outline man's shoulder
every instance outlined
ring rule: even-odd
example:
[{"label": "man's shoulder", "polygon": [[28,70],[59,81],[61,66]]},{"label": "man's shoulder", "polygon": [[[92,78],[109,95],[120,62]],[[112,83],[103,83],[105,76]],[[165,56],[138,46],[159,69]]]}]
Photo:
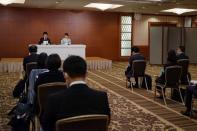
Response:
[{"label": "man's shoulder", "polygon": [[91,92],[96,95],[103,95],[101,96],[106,95],[108,94],[104,91],[99,90],[91,88],[92,87],[88,87]]}]

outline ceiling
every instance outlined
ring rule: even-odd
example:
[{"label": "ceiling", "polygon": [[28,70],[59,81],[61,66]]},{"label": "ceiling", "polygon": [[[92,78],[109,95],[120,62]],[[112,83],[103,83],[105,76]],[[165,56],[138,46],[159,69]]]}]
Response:
[{"label": "ceiling", "polygon": [[[171,15],[174,13],[164,13],[160,12],[161,10],[173,8],[188,8],[197,9],[197,0],[162,0],[159,2],[146,2],[151,0],[26,0],[25,3],[26,4],[12,4],[7,6],[11,6],[18,7],[35,8],[39,8],[58,9],[68,9],[87,10],[99,10],[97,9],[89,8],[85,8],[84,6],[92,2],[112,3],[119,4],[125,5],[116,9],[111,10],[107,10],[107,11],[118,12],[131,12],[136,13],[155,14],[166,14]],[[197,15],[197,10],[196,12],[182,14],[185,15]]]}]

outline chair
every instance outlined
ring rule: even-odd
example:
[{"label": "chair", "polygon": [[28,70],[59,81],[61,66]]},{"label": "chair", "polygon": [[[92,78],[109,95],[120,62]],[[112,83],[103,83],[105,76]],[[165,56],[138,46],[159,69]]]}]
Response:
[{"label": "chair", "polygon": [[[164,93],[164,89],[166,88],[177,89],[180,95],[182,103],[184,104],[183,98],[181,94],[181,92],[179,86],[179,81],[181,76],[181,72],[182,68],[179,66],[168,66],[170,67],[166,67],[165,72],[165,82],[164,86],[163,84],[156,83],[156,87],[160,87],[161,89],[162,94],[165,105],[167,106],[166,99]],[[159,89],[155,88],[154,99],[155,100],[156,95],[156,91]]]},{"label": "chair", "polygon": [[[178,65],[182,67],[181,81],[182,80],[184,80],[185,76],[187,80],[186,82],[186,85],[189,85],[190,83],[190,79],[188,73],[189,63],[189,59],[181,59],[177,61]],[[185,81],[182,81],[180,82],[183,83],[185,86]]]},{"label": "chair", "polygon": [[[140,86],[142,85],[142,81],[144,78],[145,82],[146,88],[148,91],[147,81],[145,77],[146,62],[145,60],[134,60],[132,63],[132,77],[138,77],[140,80]],[[127,78],[126,81],[126,88],[128,86],[127,83]],[[133,86],[132,89],[133,91]]]},{"label": "chair", "polygon": [[31,63],[27,63],[26,66],[26,77],[28,78],[30,74],[32,69],[36,69],[37,67],[37,62],[29,62]]},{"label": "chair", "polygon": [[56,131],[107,131],[108,129],[108,116],[106,115],[92,114],[94,115],[84,115],[73,117],[62,119],[58,120],[56,123]]},{"label": "chair", "polygon": [[38,98],[37,96],[38,100],[39,112],[39,117],[44,109],[45,106],[46,108],[46,101],[49,95],[62,90],[66,89],[67,87],[66,83],[62,82],[52,82],[54,83],[50,83],[39,85],[38,88]]}]

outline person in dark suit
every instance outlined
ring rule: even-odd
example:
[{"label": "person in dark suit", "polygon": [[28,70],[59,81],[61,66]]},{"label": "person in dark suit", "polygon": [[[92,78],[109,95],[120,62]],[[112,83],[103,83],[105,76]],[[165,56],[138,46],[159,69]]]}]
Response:
[{"label": "person in dark suit", "polygon": [[[132,54],[129,59],[129,64],[125,72],[125,74],[127,78],[127,80],[128,80],[130,84],[129,85],[129,89],[131,86],[130,78],[131,78],[133,73],[132,70],[132,64],[134,60],[145,60],[145,57],[141,54],[138,52],[140,51],[139,48],[134,46],[134,47],[131,48],[131,54]],[[136,84],[132,86],[137,87],[138,87],[138,77],[135,77],[135,82]]]},{"label": "person in dark suit", "polygon": [[[165,69],[170,66],[174,66],[177,65],[177,61],[176,52],[174,50],[170,50],[168,53],[167,62],[162,69],[159,77],[157,78],[156,78],[155,82],[161,84],[165,84]],[[159,98],[163,98],[161,92],[159,91],[158,93],[160,94]],[[159,87],[158,89],[160,89]]]},{"label": "person in dark suit", "polygon": [[59,92],[50,96],[49,97],[47,102],[48,102],[41,120],[41,124],[44,131],[55,131],[55,125],[56,121],[60,119],[65,118],[82,115],[91,114],[103,114],[108,115],[110,120],[110,110],[108,100],[107,93],[102,91],[98,91],[88,87],[85,81],[87,73],[87,67],[86,63],[84,59],[78,56],[69,56],[64,62],[63,68],[64,70],[66,81],[68,85],[68,88],[61,92]]},{"label": "person in dark suit", "polygon": [[30,46],[29,47],[29,55],[25,57],[24,56],[23,63],[23,68],[25,72],[26,70],[26,64],[32,62],[36,62],[37,60],[38,55],[37,52],[37,46],[36,45],[32,45]]},{"label": "person in dark suit", "polygon": [[[185,47],[183,46],[179,46],[176,50],[177,57],[177,61],[180,60],[186,59],[189,60],[189,58],[185,53]],[[187,74],[188,75],[181,75],[181,84],[188,85],[189,84],[188,81],[188,77],[190,81],[191,79],[191,75],[188,71]]]},{"label": "person in dark suit", "polygon": [[48,37],[48,33],[47,32],[43,32],[43,37],[39,39],[41,40],[38,42],[41,46],[41,44],[47,44],[45,45],[51,44],[51,42],[49,38]]},{"label": "person in dark suit", "polygon": [[185,102],[186,110],[185,111],[181,111],[182,114],[188,116],[192,115],[191,114],[192,106],[192,96],[195,95],[193,96],[197,97],[197,83],[196,85],[193,85],[187,86],[186,91],[185,99],[186,97]]},{"label": "person in dark suit", "polygon": [[35,91],[37,94],[37,89],[39,85],[47,83],[58,82],[65,82],[64,76],[62,71],[58,70],[60,68],[61,64],[61,60],[58,54],[52,54],[48,56],[46,63],[47,68],[49,71],[39,74],[35,84]]},{"label": "person in dark suit", "polygon": [[185,47],[184,46],[180,46],[176,49],[177,59],[177,60],[184,59],[189,59],[189,58],[185,53]]}]

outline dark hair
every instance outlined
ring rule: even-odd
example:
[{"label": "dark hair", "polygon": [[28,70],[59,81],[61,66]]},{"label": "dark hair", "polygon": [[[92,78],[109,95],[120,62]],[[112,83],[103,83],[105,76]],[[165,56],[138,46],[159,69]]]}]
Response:
[{"label": "dark hair", "polygon": [[46,64],[48,69],[51,70],[58,70],[60,68],[61,64],[61,60],[59,55],[57,54],[52,54],[48,56]]},{"label": "dark hair", "polygon": [[65,72],[72,78],[81,77],[85,77],[87,70],[87,65],[85,60],[79,56],[70,56],[64,61],[63,68],[64,72]]},{"label": "dark hair", "polygon": [[46,66],[46,62],[48,55],[47,54],[43,52],[44,53],[40,53],[37,59],[37,66],[42,69],[43,68],[47,67]]},{"label": "dark hair", "polygon": [[177,59],[175,50],[169,50],[167,60],[171,62],[176,62]]},{"label": "dark hair", "polygon": [[67,34],[66,32],[65,35],[69,36],[68,32]]},{"label": "dark hair", "polygon": [[37,46],[36,45],[32,45],[28,47],[30,48],[28,49],[30,53],[36,53],[37,51]]},{"label": "dark hair", "polygon": [[185,47],[183,46],[179,46],[179,49],[183,52],[185,52]]},{"label": "dark hair", "polygon": [[138,47],[134,46],[131,48],[131,52],[139,53],[138,52],[140,51]]},{"label": "dark hair", "polygon": [[48,35],[48,32],[43,32],[43,35],[46,35],[44,34]]}]

